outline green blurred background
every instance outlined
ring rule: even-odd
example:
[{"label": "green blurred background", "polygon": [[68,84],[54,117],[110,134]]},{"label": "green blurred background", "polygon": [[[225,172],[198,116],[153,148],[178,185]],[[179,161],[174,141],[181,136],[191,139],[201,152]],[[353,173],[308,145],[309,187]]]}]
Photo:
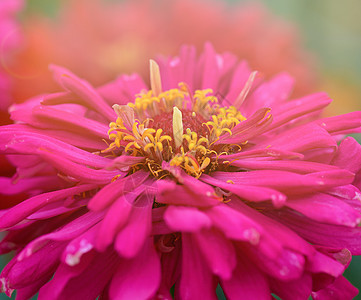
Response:
[{"label": "green blurred background", "polygon": [[[275,14],[297,26],[303,38],[304,46],[315,55],[319,70],[321,83],[320,87],[325,89],[336,102],[338,110],[343,113],[361,108],[361,37],[361,0],[355,0],[331,1],[329,0],[271,0],[262,1]],[[61,0],[29,0],[22,18],[34,13],[43,13],[49,16],[57,16],[57,7]],[[361,289],[361,257],[354,257],[352,262],[345,275],[354,285]],[[1,261],[2,267],[9,257],[2,257]],[[0,294],[0,299],[9,299],[4,294]],[[231,3],[238,3],[243,1],[227,0]],[[351,103],[344,101],[344,97],[351,99]],[[361,299],[360,295],[355,299]]]}]

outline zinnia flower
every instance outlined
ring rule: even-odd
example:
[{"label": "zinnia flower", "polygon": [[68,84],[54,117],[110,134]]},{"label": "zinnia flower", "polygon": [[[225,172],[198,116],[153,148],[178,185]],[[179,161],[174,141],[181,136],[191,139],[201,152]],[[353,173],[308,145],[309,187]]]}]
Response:
[{"label": "zinnia flower", "polygon": [[172,299],[170,291],[173,286],[176,299],[216,299],[215,288],[220,285],[228,299],[270,299],[272,293],[284,299],[307,299],[311,295],[316,299],[352,299],[358,292],[342,275],[353,254],[361,254],[360,207],[360,190],[361,147],[351,136],[340,141],[341,135],[361,130],[361,112],[328,118],[319,118],[320,113],[331,101],[325,93],[318,93],[289,101],[294,82],[289,75],[282,73],[267,81],[251,70],[245,62],[228,53],[218,55],[209,43],[198,58],[194,47],[183,47],[178,57],[161,59],[150,62],[150,87],[137,75],[121,76],[115,81],[96,89],[64,68],[51,66],[55,80],[65,91],[32,99],[23,104],[12,107],[11,115],[17,124],[1,127],[1,151],[10,155],[18,170],[13,185],[4,180],[1,191],[14,194],[21,191],[30,193],[31,197],[1,213],[0,227],[9,232],[0,245],[2,253],[16,249],[16,255],[1,273],[2,290],[9,295],[16,288],[18,299],[26,299],[39,291],[39,299],[135,299]]},{"label": "zinnia flower", "polygon": [[15,99],[19,102],[38,94],[57,90],[48,73],[48,63],[55,63],[69,68],[79,75],[85,77],[93,84],[102,84],[114,79],[119,73],[139,72],[144,76],[148,75],[147,61],[161,51],[164,55],[176,55],[182,43],[195,45],[199,52],[207,41],[211,42],[218,51],[231,51],[239,57],[248,61],[253,68],[262,70],[264,74],[270,77],[281,71],[286,70],[297,79],[295,88],[297,93],[302,95],[315,87],[314,65],[310,54],[304,49],[297,30],[290,24],[273,15],[266,7],[259,3],[227,4],[223,1],[211,0],[177,0],[173,1],[141,0],[137,1],[69,0],[60,2],[59,15],[53,20],[40,14],[34,15],[28,14],[24,20],[24,28],[27,41],[27,48],[18,59],[14,72],[19,75],[16,79]]}]

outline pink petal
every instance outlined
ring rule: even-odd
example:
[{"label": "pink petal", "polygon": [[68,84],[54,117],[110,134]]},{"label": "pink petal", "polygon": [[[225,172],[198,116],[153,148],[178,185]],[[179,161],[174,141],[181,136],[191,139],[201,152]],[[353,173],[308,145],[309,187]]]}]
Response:
[{"label": "pink petal", "polygon": [[220,204],[220,199],[215,194],[212,188],[209,186],[200,182],[199,183],[199,188],[191,190],[187,188],[189,186],[178,185],[174,182],[169,180],[162,180],[157,182],[157,196],[156,201],[160,203],[175,205],[188,205],[200,207],[206,207]]},{"label": "pink petal", "polygon": [[[270,261],[276,260],[279,255],[287,249],[304,255],[308,257],[314,255],[315,250],[312,246],[299,236],[291,229],[285,226],[281,223],[270,218],[243,203],[243,202],[233,198],[227,205],[233,209],[246,216],[258,225],[260,234],[259,241],[256,245],[260,254],[264,257],[268,257]],[[277,213],[283,210],[275,210]]]},{"label": "pink petal", "polygon": [[[344,271],[346,266],[339,262],[335,259],[328,256],[318,251],[316,251],[315,256],[312,258],[310,260],[307,264],[307,270],[313,273],[325,273],[330,275],[336,278],[336,277],[341,276]],[[348,254],[349,252],[345,249]],[[335,255],[337,258],[337,253]],[[349,254],[350,259],[351,255]]]},{"label": "pink petal", "polygon": [[356,288],[342,276],[340,276],[330,285],[328,286],[324,289],[317,292],[312,292],[312,298],[315,300],[351,300],[358,295],[358,289]]},{"label": "pink petal", "polygon": [[[273,148],[296,152],[302,152],[319,148],[332,148],[335,152],[337,145],[335,140],[330,136],[328,132],[319,126],[314,124],[306,124],[289,130],[284,131],[271,139],[266,139],[265,142],[257,144],[258,149],[267,147],[268,148]],[[296,138],[301,137],[303,138]]]},{"label": "pink petal", "polygon": [[132,193],[135,188],[140,185],[146,180],[149,175],[147,172],[139,171],[131,175],[121,178],[120,178],[108,184],[102,189],[92,198],[88,204],[88,209],[95,211],[100,211],[105,209],[112,204],[115,199],[121,195],[126,194]]},{"label": "pink petal", "polygon": [[198,209],[193,207],[177,206],[169,206],[166,211],[164,215],[164,219],[168,226],[175,231],[188,232],[192,232],[201,230],[203,228],[209,228],[212,224],[211,220],[205,213]]},{"label": "pink petal", "polygon": [[98,251],[103,251],[112,243],[119,232],[121,230],[128,220],[132,210],[133,204],[137,197],[144,191],[145,187],[142,186],[137,188],[131,192],[121,195],[117,200],[116,198],[114,202],[108,210],[104,218],[101,223],[98,233],[98,237],[96,245]]},{"label": "pink petal", "polygon": [[50,68],[53,72],[55,80],[59,83],[62,87],[78,96],[82,100],[84,104],[89,106],[89,107],[105,116],[108,120],[112,121],[116,119],[116,114],[111,108],[99,95],[88,82],[80,79],[72,73],[64,68],[55,65],[51,65]]},{"label": "pink petal", "polygon": [[43,129],[53,129],[57,130],[75,132],[92,137],[93,136],[103,139],[108,139],[107,131],[110,128],[106,125],[101,123],[67,111],[45,106],[36,106],[30,111],[21,109],[12,111],[11,118],[18,121],[24,122],[32,126]]},{"label": "pink petal", "polygon": [[217,85],[219,80],[219,69],[220,69],[217,64],[215,51],[213,47],[210,43],[206,43],[204,47],[204,50],[199,60],[202,62],[202,69],[203,73],[202,80],[200,87],[202,89],[211,89],[216,90]]},{"label": "pink petal", "polygon": [[223,103],[226,105],[233,105],[232,100],[234,101],[239,95],[244,88],[251,74],[251,71],[246,61],[241,61],[237,66],[233,74],[229,88],[229,91],[224,100],[229,99],[228,103]]},{"label": "pink petal", "polygon": [[312,195],[290,199],[285,205],[318,222],[355,227],[361,222],[361,217],[360,213],[344,202],[333,196],[320,193]]},{"label": "pink petal", "polygon": [[[90,252],[95,248],[97,238],[96,237],[99,227],[99,223],[98,223],[91,227],[90,227],[85,231],[77,236],[73,239],[68,244],[62,253],[61,258],[62,263],[72,267],[82,263],[84,263],[84,255],[90,253],[94,255],[94,252]],[[85,260],[93,256],[88,254],[89,257],[86,257]]]},{"label": "pink petal", "polygon": [[296,300],[309,299],[312,289],[312,279],[309,274],[305,273],[299,278],[294,280],[288,281],[279,281],[272,278],[269,279],[271,288],[273,293],[274,293],[282,299]]},{"label": "pink petal", "polygon": [[[91,167],[98,168],[102,168],[109,164],[111,160],[89,152],[82,150],[78,148],[45,135],[36,134],[27,132],[26,134],[12,134],[13,136],[8,142],[6,146],[6,153],[13,154],[11,153],[32,154],[36,153],[39,148],[45,149],[50,152],[55,153],[64,157],[74,162],[87,165]],[[2,138],[5,135],[1,134]]]},{"label": "pink petal", "polygon": [[233,272],[232,277],[226,280],[221,278],[221,285],[228,300],[238,300],[241,294],[243,299],[270,299],[270,291],[268,283],[264,274],[252,263],[243,257],[239,257],[237,260],[238,262],[237,266]]},{"label": "pink petal", "polygon": [[270,109],[266,108],[262,108],[257,111],[251,116],[246,120],[242,122],[235,126],[232,130],[232,135],[226,134],[222,136],[214,143],[215,145],[220,144],[239,144],[249,140],[249,139],[262,133],[268,128],[272,121],[272,115],[269,114]]},{"label": "pink petal", "polygon": [[70,188],[47,193],[41,194],[28,199],[20,203],[6,212],[0,220],[0,228],[7,228],[13,226],[21,221],[39,209],[50,203],[63,200],[67,197],[71,196],[94,189],[95,185],[87,184],[85,185],[81,185]]},{"label": "pink petal", "polygon": [[177,295],[182,300],[204,299],[215,300],[217,299],[215,291],[216,287],[213,280],[211,272],[198,248],[199,247],[194,247],[194,242],[190,234],[182,234],[182,270],[179,287],[176,289]]},{"label": "pink petal", "polygon": [[337,152],[332,162],[332,164],[340,167],[356,174],[360,171],[361,167],[361,146],[355,139],[351,137],[346,137],[340,144]]},{"label": "pink petal", "polygon": [[284,224],[306,240],[316,245],[318,245],[336,248],[347,248],[354,255],[361,255],[361,244],[358,242],[361,237],[361,227],[349,228],[343,226],[320,223],[291,212],[278,212],[273,217]]},{"label": "pink petal", "polygon": [[219,228],[223,232],[225,236],[231,239],[250,242],[252,244],[257,244],[262,233],[262,228],[255,222],[245,214],[242,214],[236,210],[235,210],[224,204],[220,204],[211,208],[206,211],[207,214],[211,219],[215,227]]},{"label": "pink petal", "polygon": [[335,135],[338,134],[359,133],[361,130],[361,126],[360,122],[361,116],[361,111],[352,112],[347,114],[331,117],[320,119],[313,122],[321,126],[331,134]]},{"label": "pink petal", "polygon": [[212,273],[218,276],[223,279],[230,279],[232,276],[232,272],[236,265],[236,253],[234,248],[230,240],[229,240],[218,231],[205,229],[199,232],[193,234],[195,240],[209,268],[211,269]]},{"label": "pink petal", "polygon": [[326,191],[330,188],[351,183],[352,183],[354,176],[353,174],[345,170],[339,169],[341,170],[335,170],[313,173],[302,175],[285,171],[271,170],[259,170],[248,172],[216,172],[212,174],[213,178],[223,181],[232,180],[235,185],[239,185],[260,186],[278,190],[288,195],[295,194],[300,194],[319,191]]},{"label": "pink petal", "polygon": [[66,243],[50,242],[41,249],[30,256],[23,259],[23,260],[16,262],[10,271],[7,279],[10,287],[16,289],[25,287],[33,283],[34,281],[39,280],[43,277],[48,275],[53,272],[57,265],[59,261],[59,257],[65,246]]},{"label": "pink petal", "polygon": [[224,161],[222,160],[231,161],[241,159],[260,159],[267,158],[268,160],[283,159],[303,159],[304,155],[294,152],[284,150],[280,149],[266,148],[265,149],[247,150],[242,151],[234,154],[226,155],[220,155],[217,159]]},{"label": "pink petal", "polygon": [[274,108],[274,120],[269,129],[273,129],[281,126],[291,121],[294,122],[295,119],[302,117],[302,118],[306,117],[310,114],[321,110],[331,103],[332,101],[326,93],[315,93],[295,100],[289,101],[284,103],[279,107]]},{"label": "pink petal", "polygon": [[330,165],[307,161],[299,161],[291,160],[287,161],[283,160],[265,161],[246,160],[242,159],[242,160],[231,161],[230,165],[234,166],[239,167],[243,169],[254,170],[281,170],[303,174],[339,169],[334,166]]},{"label": "pink petal", "polygon": [[75,299],[73,300],[82,299],[95,299],[101,292],[109,282],[118,265],[119,261],[115,253],[109,253],[105,254],[99,254],[96,256],[79,272],[76,268],[61,264],[56,271],[53,279],[41,288],[39,294],[39,299]]},{"label": "pink petal", "polygon": [[294,85],[294,80],[291,76],[286,73],[280,73],[275,76],[270,80],[261,84],[243,104],[240,109],[248,114],[255,112],[258,108],[263,107],[273,108],[287,99],[291,93],[293,89]]},{"label": "pink petal", "polygon": [[119,77],[113,81],[102,86],[96,89],[100,96],[108,102],[111,107],[114,104],[125,104],[129,103],[130,99],[134,99],[136,95],[143,90],[147,90],[147,86],[144,82],[140,75],[136,74],[129,75],[123,75]]},{"label": "pink petal", "polygon": [[286,200],[286,196],[276,190],[268,188],[247,185],[227,183],[221,180],[218,180],[207,175],[203,174],[200,179],[202,181],[228,191],[235,194],[245,200],[257,202],[262,201],[271,200],[276,207],[280,207],[284,204]]},{"label": "pink petal", "polygon": [[93,169],[86,166],[74,163],[58,155],[48,152],[44,150],[39,150],[39,154],[49,163],[55,168],[65,174],[69,177],[73,177],[81,182],[87,183],[91,183],[100,185],[104,185],[110,183],[115,176],[121,175],[125,176],[119,171],[110,171],[102,169]]},{"label": "pink petal", "polygon": [[152,239],[148,239],[137,256],[132,259],[123,260],[114,275],[110,284],[109,294],[111,299],[125,300],[134,299],[151,299],[156,292],[159,286],[161,277],[161,267],[159,258],[154,248]]},{"label": "pink petal", "polygon": [[147,202],[142,206],[134,206],[130,214],[129,219],[126,226],[119,232],[116,238],[115,244],[115,248],[120,255],[127,258],[131,258],[137,255],[145,242],[151,231],[151,220],[152,202],[148,201],[144,195],[140,197]]},{"label": "pink petal", "polygon": [[83,215],[68,223],[60,229],[54,232],[47,234],[41,236],[28,244],[20,254],[18,259],[21,260],[32,255],[40,249],[50,241],[56,241],[60,242],[70,240],[76,238],[84,232],[96,224],[102,219],[103,215],[102,213],[94,213],[90,212]]}]

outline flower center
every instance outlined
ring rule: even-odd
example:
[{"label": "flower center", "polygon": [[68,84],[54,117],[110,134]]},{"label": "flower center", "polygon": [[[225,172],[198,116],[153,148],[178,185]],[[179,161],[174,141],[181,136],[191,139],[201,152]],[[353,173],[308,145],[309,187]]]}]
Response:
[{"label": "flower center", "polygon": [[218,100],[210,89],[196,91],[192,94],[186,84],[180,83],[179,88],[166,91],[162,91],[158,66],[152,60],[151,65],[151,82],[152,90],[137,95],[135,101],[125,106],[114,105],[113,107],[118,116],[117,121],[110,124],[109,137],[113,141],[103,153],[113,153],[113,155],[126,155],[144,158],[143,162],[133,166],[133,168],[148,168],[155,177],[163,177],[171,167],[176,166],[181,168],[191,175],[197,178],[204,172],[210,172],[218,169],[218,155],[223,154],[229,154],[240,150],[239,146],[233,145],[215,144],[222,134],[232,135],[231,130],[246,118],[234,107],[223,107],[218,104]]}]

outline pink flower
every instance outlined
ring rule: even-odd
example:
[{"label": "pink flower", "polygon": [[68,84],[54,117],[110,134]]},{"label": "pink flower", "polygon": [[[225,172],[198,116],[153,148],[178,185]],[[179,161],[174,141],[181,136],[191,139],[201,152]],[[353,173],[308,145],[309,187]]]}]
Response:
[{"label": "pink flower", "polygon": [[149,87],[137,75],[125,76],[97,89],[65,69],[52,65],[55,80],[65,91],[32,99],[23,104],[12,107],[12,117],[17,124],[1,127],[1,152],[8,154],[18,169],[14,184],[3,178],[1,192],[9,195],[27,191],[30,198],[0,213],[0,228],[9,232],[0,244],[1,253],[16,250],[16,256],[1,272],[2,290],[9,295],[16,288],[18,299],[26,299],[39,291],[39,299],[145,299],[171,299],[170,290],[173,285],[177,299],[215,299],[215,289],[219,283],[228,299],[269,299],[273,293],[284,299],[326,299],[330,294],[335,299],[352,299],[358,292],[342,275],[352,256],[361,254],[360,207],[360,189],[361,147],[351,136],[341,140],[342,135],[361,130],[361,111],[329,118],[320,118],[320,113],[331,101],[325,93],[318,93],[289,101],[294,83],[289,75],[282,73],[266,81],[229,53],[217,54],[208,43],[198,58],[194,47],[182,47],[179,57],[158,59],[158,63],[151,61]]},{"label": "pink flower", "polygon": [[279,72],[286,70],[297,79],[296,91],[299,95],[313,90],[316,85],[314,67],[311,55],[304,49],[297,30],[290,24],[274,16],[267,8],[260,4],[244,3],[228,5],[218,0],[160,0],[116,1],[92,0],[78,0],[76,1],[60,1],[59,15],[55,21],[40,15],[28,16],[24,21],[25,36],[27,40],[27,47],[17,61],[16,73],[20,75],[16,80],[17,85],[15,90],[17,102],[23,100],[43,92],[57,90],[48,73],[48,64],[55,63],[69,68],[77,74],[85,77],[94,84],[102,84],[114,78],[120,73],[139,72],[143,75],[148,75],[147,61],[159,53],[167,55],[176,55],[181,44],[186,43],[195,45],[199,52],[206,41],[210,41],[218,51],[231,51],[240,58],[249,61],[252,67],[261,70],[268,78]]},{"label": "pink flower", "polygon": [[5,108],[12,102],[11,95],[11,77],[8,72],[9,64],[12,58],[14,52],[19,49],[21,42],[21,36],[19,32],[19,25],[15,18],[17,12],[22,8],[23,2],[20,0],[2,0],[0,3],[0,110]]}]

